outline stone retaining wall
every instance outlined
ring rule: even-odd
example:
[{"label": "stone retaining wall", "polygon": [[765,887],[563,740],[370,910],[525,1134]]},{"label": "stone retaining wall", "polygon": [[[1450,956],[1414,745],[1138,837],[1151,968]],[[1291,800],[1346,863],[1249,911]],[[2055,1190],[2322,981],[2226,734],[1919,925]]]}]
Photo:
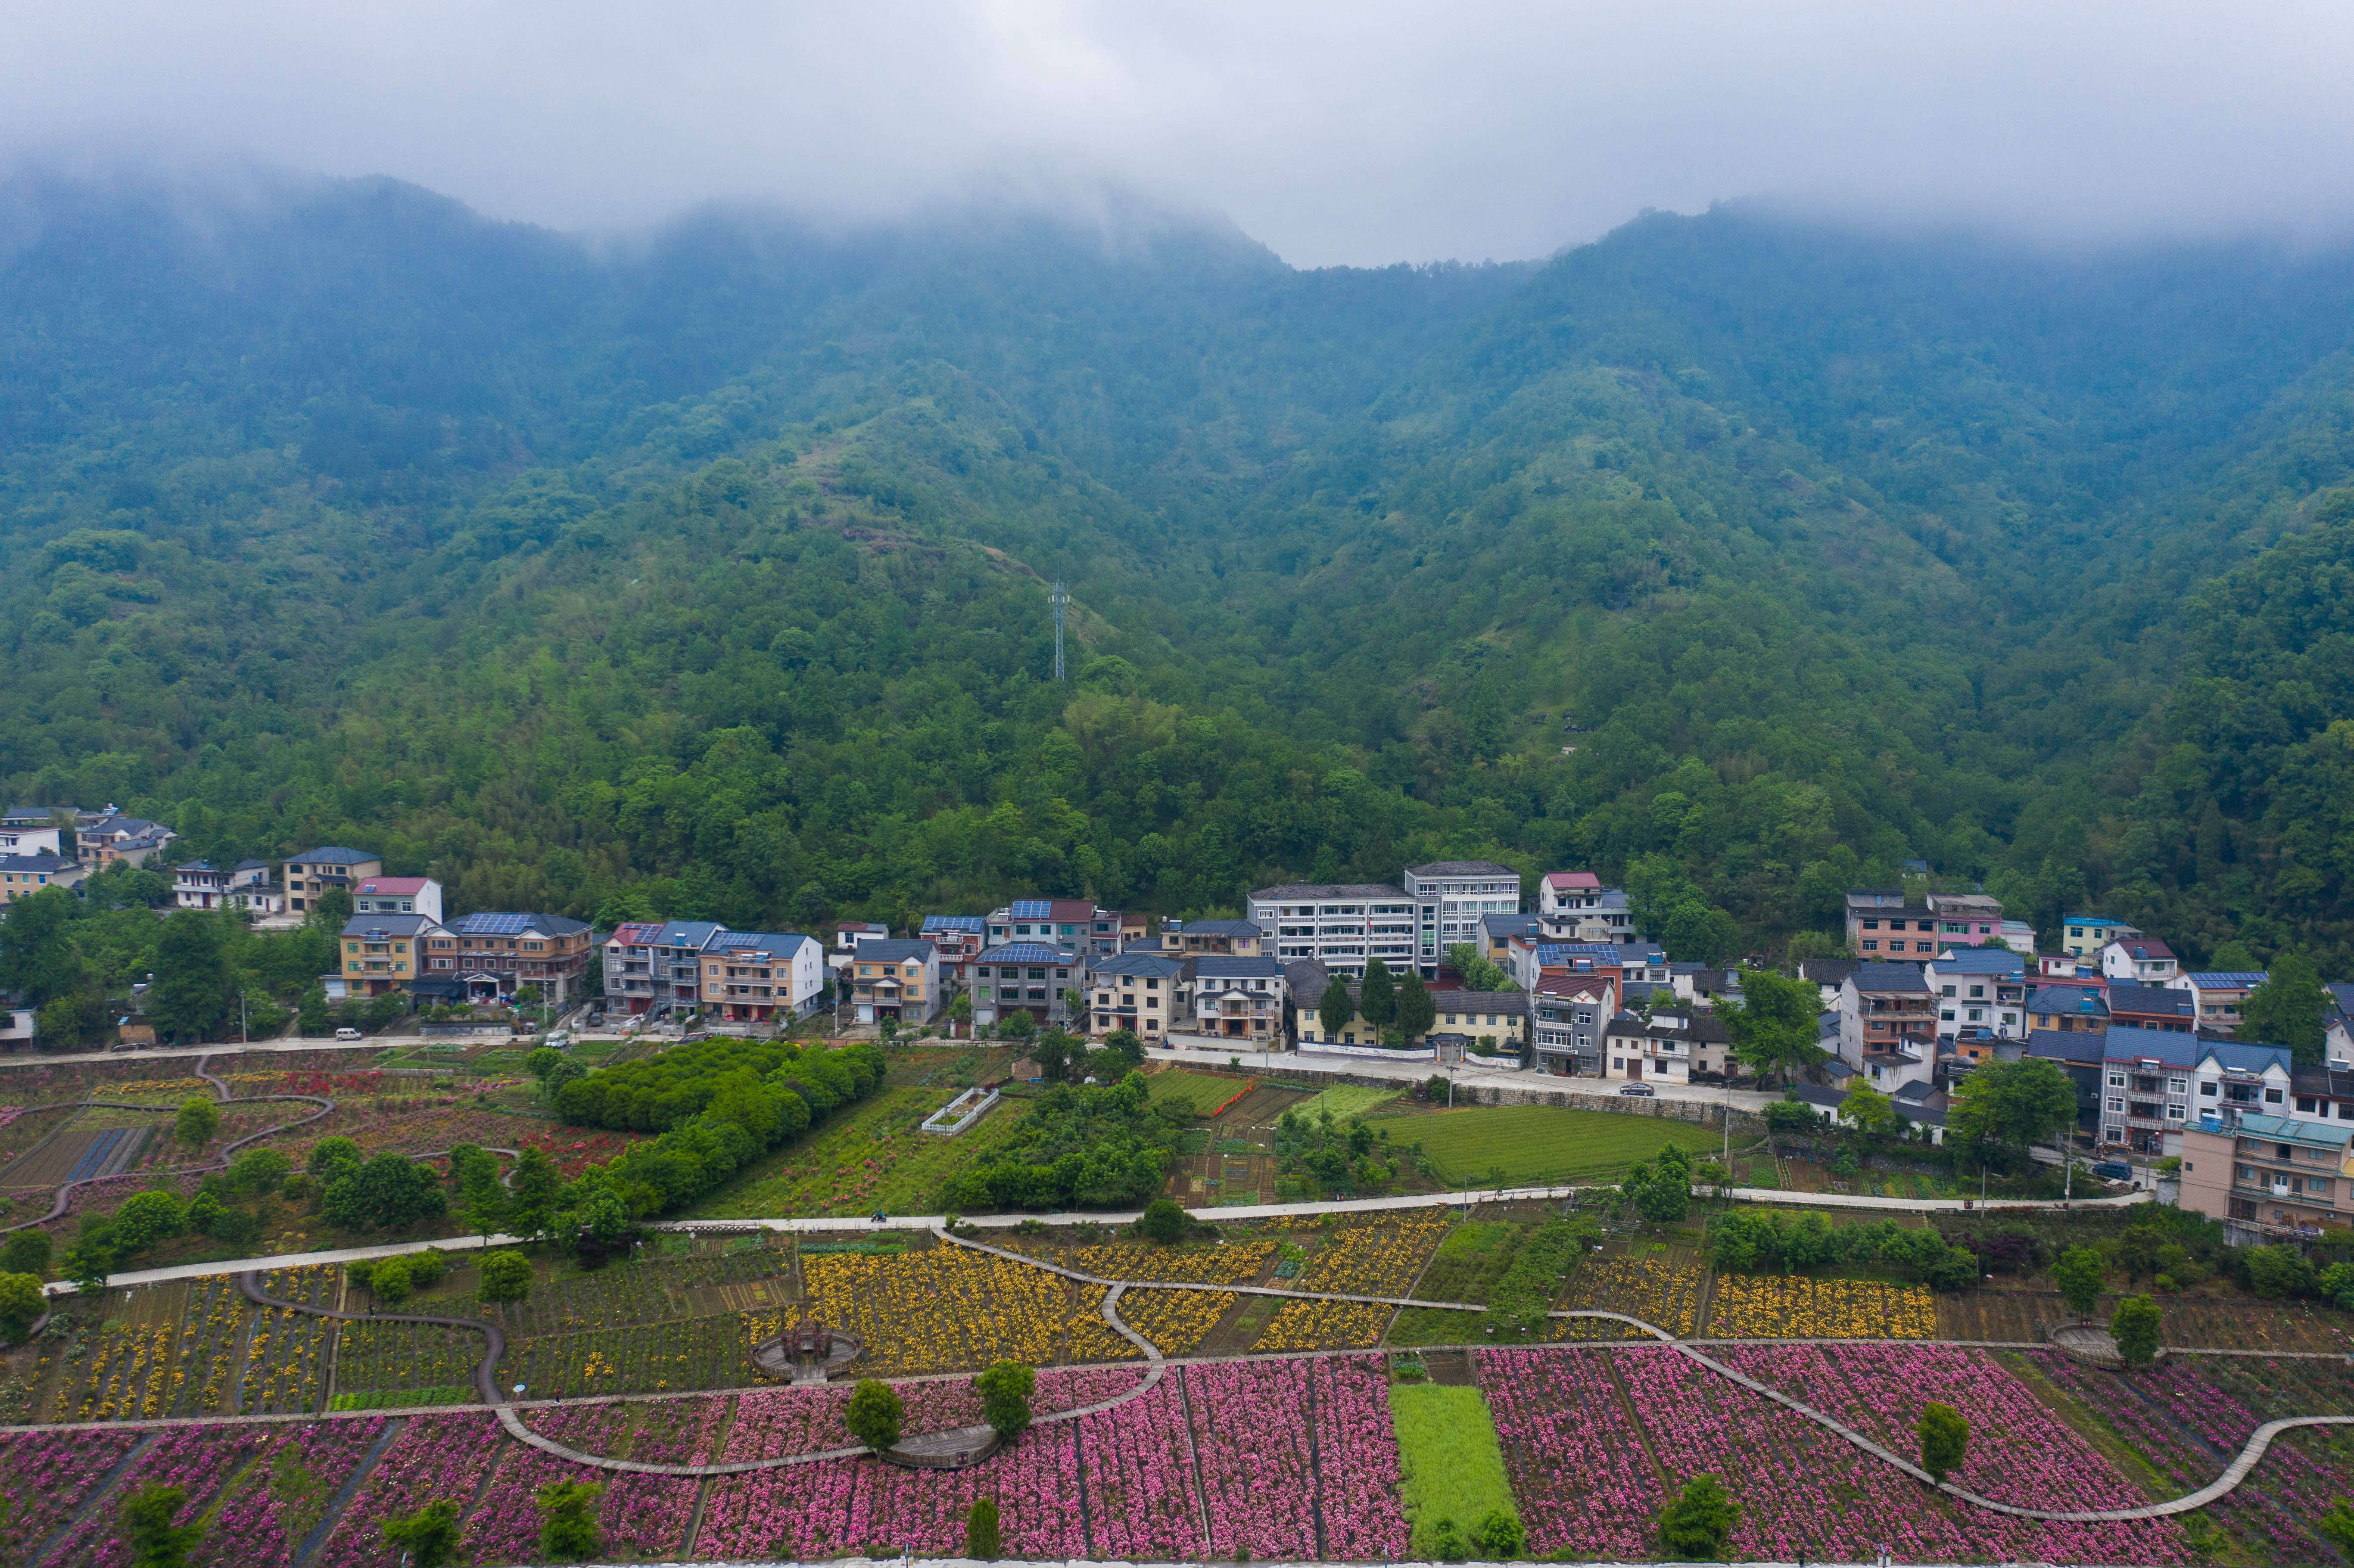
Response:
[{"label": "stone retaining wall", "polygon": [[[1531,1074],[1528,1086],[1457,1083],[1454,1092],[1457,1105],[1504,1106],[1527,1104],[1664,1118],[1711,1127],[1723,1127],[1726,1107],[1722,1101],[1618,1096],[1615,1091],[1567,1087],[1580,1081]],[[1288,1062],[1252,1075],[1266,1081],[1295,1080],[1320,1086],[1341,1086],[1398,1089],[1407,1086],[1404,1080],[1338,1070],[1296,1066]],[[1733,1131],[1763,1134],[1768,1126],[1763,1114],[1734,1107],[1731,1113]]]}]

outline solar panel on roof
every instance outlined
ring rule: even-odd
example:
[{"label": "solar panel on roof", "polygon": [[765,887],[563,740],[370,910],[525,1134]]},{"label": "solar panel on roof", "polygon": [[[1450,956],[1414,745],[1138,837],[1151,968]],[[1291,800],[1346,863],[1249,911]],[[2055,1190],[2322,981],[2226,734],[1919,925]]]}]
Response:
[{"label": "solar panel on roof", "polygon": [[485,913],[468,916],[461,925],[461,933],[476,935],[517,935],[527,929],[531,924],[529,916],[516,913]]},{"label": "solar panel on roof", "polygon": [[1040,920],[1051,918],[1051,900],[1018,900],[1011,904],[1011,918],[1023,920]]}]

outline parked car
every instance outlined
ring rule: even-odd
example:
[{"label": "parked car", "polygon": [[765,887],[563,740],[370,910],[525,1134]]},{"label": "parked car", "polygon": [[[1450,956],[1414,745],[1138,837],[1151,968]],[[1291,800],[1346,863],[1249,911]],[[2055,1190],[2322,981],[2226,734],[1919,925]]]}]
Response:
[{"label": "parked car", "polygon": [[346,1026],[336,1028],[334,1038],[338,1041],[357,1041],[363,1038],[361,1031],[355,1028]]},{"label": "parked car", "polygon": [[2134,1171],[2128,1163],[2121,1160],[2107,1160],[2094,1164],[2091,1168],[2092,1174],[2105,1181],[2130,1181],[2134,1180]]},{"label": "parked car", "polygon": [[1655,1097],[1656,1092],[1650,1086],[1637,1084],[1622,1087],[1617,1093],[1622,1097]]}]

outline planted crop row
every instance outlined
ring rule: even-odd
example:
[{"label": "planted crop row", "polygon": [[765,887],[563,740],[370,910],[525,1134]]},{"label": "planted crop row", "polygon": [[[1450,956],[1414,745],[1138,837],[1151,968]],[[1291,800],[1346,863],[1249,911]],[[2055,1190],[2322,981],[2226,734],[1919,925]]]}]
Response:
[{"label": "planted crop row", "polygon": [[732,1314],[724,1318],[679,1319],[652,1324],[510,1340],[497,1373],[505,1383],[525,1383],[535,1395],[636,1393],[745,1386],[766,1379],[749,1360],[752,1345],[779,1327],[775,1320]]},{"label": "planted crop row", "polygon": [[413,1322],[362,1320],[342,1324],[335,1361],[336,1408],[351,1408],[341,1404],[345,1392],[411,1390],[469,1384],[473,1368],[482,1352],[482,1338],[470,1331]]},{"label": "planted crop row", "polygon": [[1066,1359],[1075,1326],[1091,1320],[1096,1328],[1083,1330],[1082,1345],[1096,1345],[1103,1287],[1087,1287],[1037,1268],[957,1247],[937,1247],[895,1258],[838,1255],[807,1259],[802,1266],[811,1314],[860,1336],[867,1347],[867,1365],[890,1373],[909,1374],[981,1368],[1004,1359],[1042,1366]]}]

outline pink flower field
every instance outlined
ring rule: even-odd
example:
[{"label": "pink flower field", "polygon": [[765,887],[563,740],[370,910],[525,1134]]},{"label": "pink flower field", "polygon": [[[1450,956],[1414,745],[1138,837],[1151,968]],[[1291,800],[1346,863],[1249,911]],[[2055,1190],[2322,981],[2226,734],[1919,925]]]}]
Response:
[{"label": "pink flower field", "polygon": [[[537,1556],[536,1490],[557,1479],[600,1483],[604,1555],[618,1560],[960,1554],[970,1505],[994,1499],[1009,1558],[1394,1561],[1408,1552],[1384,1355],[1358,1353],[1173,1365],[1150,1390],[1111,1409],[1036,1425],[983,1463],[960,1471],[905,1470],[861,1455],[711,1478],[631,1475],[565,1461],[510,1440],[486,1411],[151,1429],[0,1433],[0,1487],[16,1505],[0,1534],[5,1560],[54,1568],[126,1568],[116,1522],[122,1500],[144,1484],[179,1485],[205,1531],[193,1568],[287,1568],[312,1548],[308,1568],[397,1568],[380,1526],[436,1499],[460,1504],[462,1563],[486,1568]],[[1936,1497],[1808,1420],[1667,1349],[1563,1348],[1480,1350],[1473,1357],[1533,1557],[1640,1561],[1653,1554],[1656,1517],[1668,1493],[1691,1475],[1719,1476],[1743,1510],[1732,1548],[1741,1557],[2190,1563],[2195,1552],[2171,1520],[2074,1525],[2014,1520]],[[2204,1484],[2256,1423],[2295,1406],[2354,1400],[2354,1378],[2302,1365],[2179,1362],[2127,1381],[2035,1354],[2025,1382],[1995,1354],[1953,1345],[1777,1343],[1724,1348],[1725,1361],[1909,1455],[1919,1407],[1932,1398],[1956,1405],[1973,1426],[1960,1483],[1998,1499],[2084,1509],[2133,1506],[2144,1497],[2070,1421],[2097,1420],[2145,1453],[2170,1492]],[[540,1432],[586,1452],[665,1463],[799,1457],[855,1446],[842,1423],[848,1386],[535,1407],[527,1417]],[[2333,1433],[2284,1441],[2248,1489],[2209,1512],[2249,1561],[2322,1561],[2306,1523],[2354,1488],[2354,1440]],[[1037,1380],[1037,1414],[1078,1410],[1136,1389],[1142,1372],[1127,1367],[1046,1371]],[[910,1434],[973,1425],[981,1409],[967,1378],[899,1383]],[[2056,1387],[2079,1408],[2064,1421],[2048,1402]]]}]

